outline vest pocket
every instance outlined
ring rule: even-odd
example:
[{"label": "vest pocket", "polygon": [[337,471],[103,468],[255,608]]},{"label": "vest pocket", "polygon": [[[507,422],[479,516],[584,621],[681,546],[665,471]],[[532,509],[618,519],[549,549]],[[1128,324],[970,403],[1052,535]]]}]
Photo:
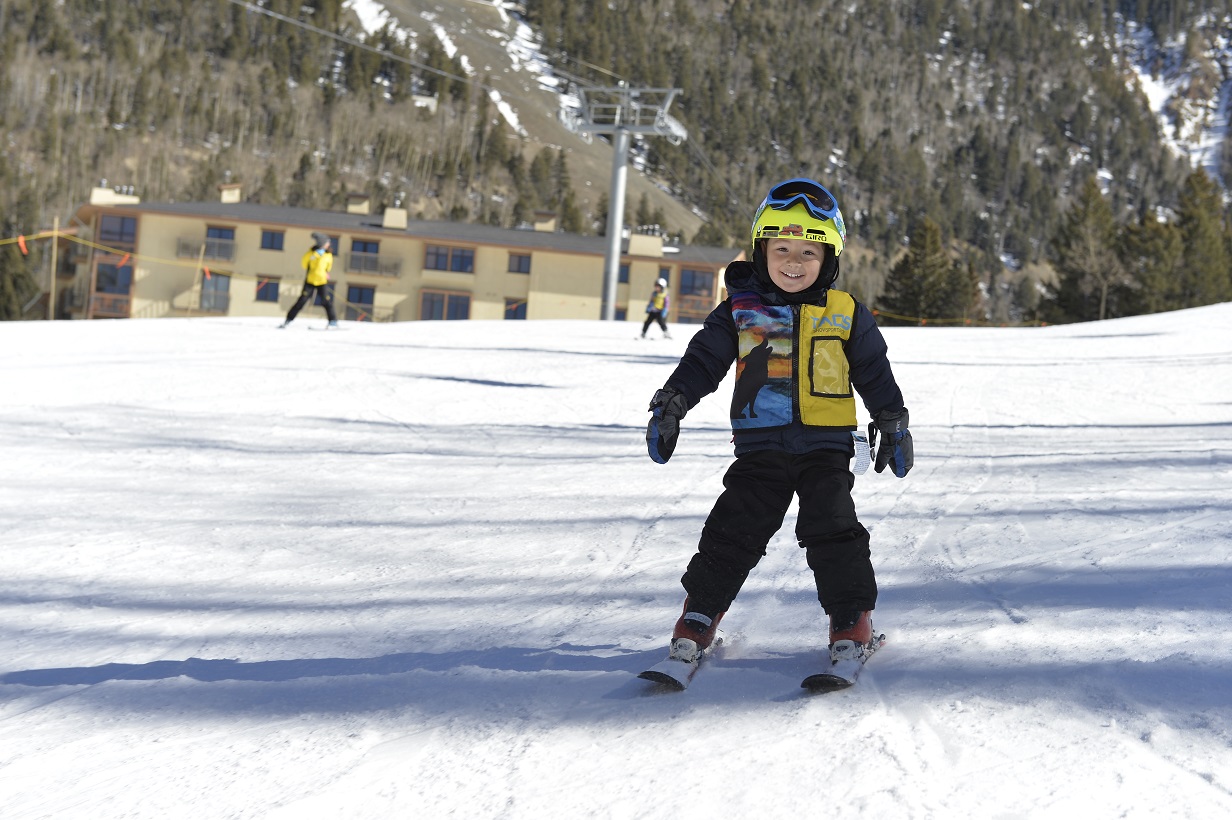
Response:
[{"label": "vest pocket", "polygon": [[843,350],[843,339],[838,337],[813,337],[810,341],[810,353],[808,361],[808,391],[811,396],[830,398],[848,398],[852,396],[849,374],[849,364]]}]

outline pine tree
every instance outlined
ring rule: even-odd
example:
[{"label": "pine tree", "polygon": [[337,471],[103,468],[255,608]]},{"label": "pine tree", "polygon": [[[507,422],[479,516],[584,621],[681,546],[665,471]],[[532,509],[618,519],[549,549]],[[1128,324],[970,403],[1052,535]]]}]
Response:
[{"label": "pine tree", "polygon": [[1228,254],[1224,239],[1221,196],[1217,187],[1204,171],[1199,170],[1192,173],[1185,181],[1179,201],[1178,226],[1182,236],[1184,249],[1180,280],[1178,307],[1184,308],[1210,304],[1227,300],[1232,293]]},{"label": "pine tree", "polygon": [[1116,253],[1117,229],[1110,206],[1100,190],[1094,175],[1087,178],[1074,204],[1066,214],[1053,242],[1053,261],[1060,281],[1056,292],[1051,300],[1049,314],[1052,321],[1086,321],[1107,318],[1110,290],[1126,283],[1125,269]]},{"label": "pine tree", "polygon": [[943,302],[952,318],[970,319],[972,311],[979,303],[981,294],[979,286],[980,278],[975,266],[971,261],[964,263],[954,261],[944,281],[944,297]]},{"label": "pine tree", "polygon": [[255,200],[261,204],[270,205],[282,205],[281,199],[278,174],[273,163],[267,165],[258,191]]},{"label": "pine tree", "polygon": [[[23,318],[23,308],[40,291],[34,275],[35,255],[28,242],[27,247],[29,255],[23,254],[17,242],[0,246],[0,320],[17,320]],[[9,238],[30,233],[34,227],[34,192],[28,188],[20,191],[14,210],[0,216],[0,237]]]},{"label": "pine tree", "polygon": [[1175,224],[1158,220],[1148,213],[1138,222],[1128,225],[1121,233],[1119,253],[1122,263],[1133,285],[1131,313],[1153,313],[1180,308],[1180,284],[1179,277],[1183,256],[1183,241],[1180,229]]},{"label": "pine tree", "polygon": [[966,305],[959,308],[950,304],[952,280],[952,266],[943,247],[940,229],[936,222],[925,216],[912,234],[908,251],[892,268],[885,284],[885,292],[878,302],[878,308],[899,315],[914,323],[923,324],[929,319],[947,318],[950,311],[965,312]]}]

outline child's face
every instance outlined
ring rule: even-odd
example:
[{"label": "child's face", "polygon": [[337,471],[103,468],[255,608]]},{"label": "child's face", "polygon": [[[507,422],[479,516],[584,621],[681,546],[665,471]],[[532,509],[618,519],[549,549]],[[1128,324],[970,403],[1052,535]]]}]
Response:
[{"label": "child's face", "polygon": [[806,290],[817,281],[826,252],[826,246],[822,243],[786,238],[767,239],[765,251],[770,278],[777,287],[786,292],[795,293]]}]

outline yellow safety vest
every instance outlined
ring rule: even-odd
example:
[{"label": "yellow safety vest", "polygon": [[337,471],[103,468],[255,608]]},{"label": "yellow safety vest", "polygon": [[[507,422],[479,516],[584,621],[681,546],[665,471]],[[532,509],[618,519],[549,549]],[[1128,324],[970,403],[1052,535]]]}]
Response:
[{"label": "yellow safety vest", "polygon": [[732,295],[732,315],[736,325],[739,349],[731,418],[733,430],[763,429],[786,426],[797,420],[808,426],[855,430],[858,425],[855,399],[844,346],[850,337],[855,310],[855,299],[845,291],[829,290],[826,305],[766,305],[755,292],[739,292]]}]

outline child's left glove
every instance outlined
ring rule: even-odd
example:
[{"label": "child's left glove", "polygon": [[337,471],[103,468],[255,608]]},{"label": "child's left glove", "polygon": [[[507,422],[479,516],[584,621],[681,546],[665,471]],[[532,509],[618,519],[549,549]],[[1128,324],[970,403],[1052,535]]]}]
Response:
[{"label": "child's left glove", "polygon": [[[870,448],[875,448],[876,454],[874,470],[879,474],[889,465],[895,476],[901,478],[905,477],[912,467],[914,461],[912,436],[908,429],[909,417],[907,411],[905,407],[899,411],[881,411],[868,426]],[[877,443],[878,433],[882,437],[879,447]]]},{"label": "child's left glove", "polygon": [[667,463],[675,449],[679,432],[679,420],[685,416],[688,410],[687,401],[682,393],[670,387],[664,387],[656,392],[648,408],[653,415],[647,427],[646,438],[649,455],[656,463],[663,464]]}]

